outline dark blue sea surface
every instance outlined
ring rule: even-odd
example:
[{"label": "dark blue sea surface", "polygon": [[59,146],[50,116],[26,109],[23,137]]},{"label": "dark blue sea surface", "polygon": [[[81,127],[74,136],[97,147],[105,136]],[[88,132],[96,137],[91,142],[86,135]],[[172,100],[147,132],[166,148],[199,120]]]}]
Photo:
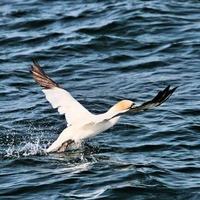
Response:
[{"label": "dark blue sea surface", "polygon": [[[72,200],[79,199],[94,200],[98,199],[159,200],[200,200],[200,0],[170,0],[166,1],[158,0],[140,0],[136,1],[126,0],[93,1],[81,0],[72,1],[33,0],[0,0],[0,157],[0,199],[5,200],[10,199],[41,200],[68,199]],[[66,125],[65,118],[57,113],[45,99],[40,87],[35,83],[29,71],[32,58],[36,58],[46,72],[92,112],[97,113],[104,112],[120,99],[130,99],[138,103],[146,101],[153,97],[158,91],[168,85],[179,86],[173,96],[162,106],[148,112],[124,116],[116,126],[81,145],[63,153],[45,154],[44,150],[55,140]]]}]

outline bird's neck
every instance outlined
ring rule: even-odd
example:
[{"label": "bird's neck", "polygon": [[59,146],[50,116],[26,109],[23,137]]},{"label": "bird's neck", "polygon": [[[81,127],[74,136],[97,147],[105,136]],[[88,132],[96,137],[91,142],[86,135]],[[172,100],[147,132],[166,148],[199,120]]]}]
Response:
[{"label": "bird's neck", "polygon": [[117,119],[117,122],[119,120],[120,116],[119,117],[120,112],[118,111],[113,107],[111,107],[107,112],[103,114],[105,118],[112,120],[113,119]]}]

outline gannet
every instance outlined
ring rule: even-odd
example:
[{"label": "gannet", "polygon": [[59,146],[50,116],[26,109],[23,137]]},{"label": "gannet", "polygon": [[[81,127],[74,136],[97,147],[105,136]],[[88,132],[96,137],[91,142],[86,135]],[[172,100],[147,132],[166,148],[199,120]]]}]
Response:
[{"label": "gannet", "polygon": [[54,81],[44,72],[39,63],[33,60],[33,64],[31,66],[31,72],[35,80],[42,88],[47,100],[49,101],[53,108],[57,108],[60,115],[65,115],[67,123],[67,127],[63,130],[55,141],[48,147],[46,151],[47,153],[54,152],[62,152],[66,150],[72,143],[79,143],[83,140],[90,137],[94,136],[114,126],[119,120],[122,115],[129,112],[135,113],[147,110],[156,107],[160,105],[168,99],[176,89],[177,87],[170,89],[170,86],[168,86],[163,90],[158,92],[158,94],[152,99],[137,106],[133,101],[125,99],[118,102],[114,105],[106,112],[102,114],[94,114],[90,112],[74,98],[72,96],[69,92],[64,89]]}]

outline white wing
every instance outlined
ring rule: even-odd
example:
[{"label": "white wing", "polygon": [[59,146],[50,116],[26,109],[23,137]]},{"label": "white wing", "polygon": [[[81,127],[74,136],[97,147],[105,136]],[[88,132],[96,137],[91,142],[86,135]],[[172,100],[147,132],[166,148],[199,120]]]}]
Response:
[{"label": "white wing", "polygon": [[93,115],[76,100],[72,97],[70,93],[60,87],[60,86],[47,76],[40,66],[36,61],[33,61],[33,64],[31,68],[31,71],[36,82],[44,88],[42,91],[43,91],[47,99],[51,104],[53,108],[57,108],[60,114],[64,114],[66,119],[68,123],[68,126],[76,123],[80,123],[82,121],[92,117]]}]

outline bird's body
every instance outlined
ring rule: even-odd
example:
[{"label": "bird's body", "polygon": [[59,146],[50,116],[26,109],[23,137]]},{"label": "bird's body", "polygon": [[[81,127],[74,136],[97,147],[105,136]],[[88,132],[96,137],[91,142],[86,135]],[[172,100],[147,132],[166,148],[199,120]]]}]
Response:
[{"label": "bird's body", "polygon": [[[89,112],[83,113],[82,114],[81,118],[77,121],[63,130],[55,142],[54,141],[47,150],[47,152],[51,152],[60,151],[59,149],[68,141],[74,141],[75,143],[79,143],[80,141],[90,137],[92,137],[100,133],[105,131],[115,125],[118,121],[120,117],[121,116],[111,117],[116,115],[116,111],[118,114],[117,108],[120,106],[113,106],[105,113],[96,115]],[[79,110],[80,105],[73,109],[77,114],[78,116]]]},{"label": "bird's body", "polygon": [[[62,148],[62,145],[65,145],[65,142],[71,141],[71,140],[76,143],[80,143],[83,140],[87,138],[90,138],[100,133],[105,131],[110,128],[116,124],[120,117],[116,117],[112,119],[110,119],[110,120],[95,124],[94,122],[93,124],[93,119],[90,120],[85,122],[85,124],[81,124],[75,125],[70,126],[64,129],[56,140],[56,141],[53,142],[47,150],[48,154],[50,152],[60,151],[58,150]],[[98,118],[98,114],[97,116],[94,116],[94,118]]]},{"label": "bird's body", "polygon": [[38,63],[34,61],[32,67],[31,71],[36,82],[44,88],[43,91],[47,99],[51,104],[53,108],[57,108],[60,114],[64,114],[67,121],[67,127],[62,131],[57,140],[52,143],[47,150],[48,153],[53,152],[60,152],[65,151],[66,148],[73,143],[78,143],[82,140],[96,135],[110,128],[116,124],[122,115],[130,111],[130,112],[134,113],[146,110],[160,105],[168,99],[172,94],[176,88],[170,89],[170,86],[166,87],[163,91],[158,92],[158,93],[153,99],[142,104],[138,106],[135,106],[134,102],[130,100],[122,100],[117,103],[113,106],[106,112],[102,114],[95,115],[90,112],[76,100],[72,97],[70,93],[63,89],[56,83],[52,79],[47,76]]}]

